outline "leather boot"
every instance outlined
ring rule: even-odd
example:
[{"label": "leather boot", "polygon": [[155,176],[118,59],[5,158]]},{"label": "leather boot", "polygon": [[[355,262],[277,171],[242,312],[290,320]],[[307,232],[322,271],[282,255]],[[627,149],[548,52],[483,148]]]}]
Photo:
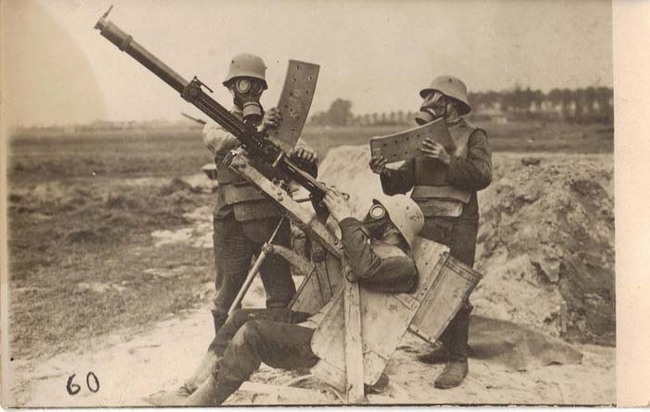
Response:
[{"label": "leather boot", "polygon": [[199,365],[190,378],[186,380],[182,387],[178,390],[184,390],[188,396],[194,392],[209,376],[217,370],[220,357],[209,350],[202,359]]},{"label": "leather boot", "polygon": [[470,314],[473,308],[468,303],[463,305],[452,321],[449,326],[449,336],[448,343],[449,361],[442,373],[436,379],[434,383],[435,387],[441,389],[447,389],[459,386],[463,381],[468,372],[468,348],[469,326]]},{"label": "leather boot", "polygon": [[175,390],[168,392],[159,392],[148,397],[146,401],[155,406],[182,406],[187,400],[190,395],[195,392],[200,385],[214,372],[218,369],[218,365],[220,357],[209,351],[204,356],[200,364],[191,377],[185,381],[185,383]]},{"label": "leather boot", "polygon": [[222,404],[237,388],[237,387],[225,384],[219,384],[211,374],[206,381],[190,396],[188,397],[184,406],[217,406]]},{"label": "leather boot", "polygon": [[436,379],[434,383],[435,388],[442,389],[447,389],[456,387],[460,385],[463,381],[468,372],[468,365],[467,361],[463,362],[451,362],[446,365],[443,371]]}]

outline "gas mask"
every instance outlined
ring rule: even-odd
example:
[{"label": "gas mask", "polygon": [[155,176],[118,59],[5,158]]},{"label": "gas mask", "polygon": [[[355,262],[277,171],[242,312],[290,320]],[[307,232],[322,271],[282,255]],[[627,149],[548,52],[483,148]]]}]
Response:
[{"label": "gas mask", "polygon": [[416,115],[415,120],[418,125],[423,125],[431,122],[439,118],[445,117],[447,113],[447,108],[448,100],[446,96],[439,92],[434,92],[425,97],[419,111],[420,112]]},{"label": "gas mask", "polygon": [[231,85],[230,89],[234,96],[234,101],[236,105],[242,108],[243,112],[243,119],[245,123],[255,124],[256,125],[260,123],[264,112],[259,100],[264,89],[263,83],[257,79],[246,77],[241,77],[234,80]]},{"label": "gas mask", "polygon": [[388,228],[392,226],[392,223],[385,208],[380,204],[375,204],[370,209],[363,221],[363,226],[364,230],[369,237],[377,239],[381,239]]}]

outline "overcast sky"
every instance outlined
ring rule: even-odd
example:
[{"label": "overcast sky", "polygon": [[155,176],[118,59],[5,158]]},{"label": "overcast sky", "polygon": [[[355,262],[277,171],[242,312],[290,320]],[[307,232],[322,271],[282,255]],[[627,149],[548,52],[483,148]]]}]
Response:
[{"label": "overcast sky", "polygon": [[10,123],[26,125],[111,120],[179,119],[181,111],[199,115],[172,90],[91,28],[111,3],[116,5],[108,18],[188,80],[195,74],[215,90],[215,98],[229,107],[230,97],[221,85],[231,56],[244,51],[261,55],[268,66],[267,76],[270,88],[261,100],[267,108],[278,100],[289,58],[321,64],[321,71],[311,112],[327,109],[335,98],[351,99],[354,113],[366,113],[418,109],[418,91],[439,74],[454,74],[465,80],[471,91],[504,90],[518,84],[545,91],[555,87],[612,86],[612,53],[611,2],[598,0],[572,1],[345,1],[266,1],[74,0],[4,0],[3,27],[5,31],[4,79]]}]

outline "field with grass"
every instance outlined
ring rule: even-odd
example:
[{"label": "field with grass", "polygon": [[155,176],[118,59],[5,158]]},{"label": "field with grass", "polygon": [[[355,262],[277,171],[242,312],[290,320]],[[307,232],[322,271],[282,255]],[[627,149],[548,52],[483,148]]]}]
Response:
[{"label": "field with grass", "polygon": [[[115,330],[146,327],[153,322],[205,304],[210,300],[214,263],[211,249],[168,245],[163,249],[156,247],[152,231],[173,230],[187,226],[190,213],[201,207],[212,207],[213,194],[190,187],[183,179],[200,172],[200,167],[212,159],[202,143],[199,127],[178,132],[154,130],[150,132],[47,136],[30,135],[13,137],[9,143],[8,196],[10,271],[10,333],[12,358],[28,359],[81,349]],[[608,153],[613,151],[613,129],[607,126],[527,123],[490,124],[479,124],[488,131],[493,151],[526,152]],[[323,159],[331,147],[366,144],[370,137],[399,131],[404,127],[341,128],[307,127],[303,136]]]}]

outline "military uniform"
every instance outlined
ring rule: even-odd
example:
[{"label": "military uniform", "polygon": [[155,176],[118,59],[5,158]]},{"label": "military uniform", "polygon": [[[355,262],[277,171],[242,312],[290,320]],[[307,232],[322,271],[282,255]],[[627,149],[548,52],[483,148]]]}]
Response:
[{"label": "military uniform", "polygon": [[[218,186],[216,204],[213,217],[213,238],[216,273],[214,306],[212,310],[214,319],[215,332],[226,322],[228,309],[234,300],[244,281],[254,255],[258,254],[262,245],[269,239],[280,220],[280,213],[275,204],[239,175],[222,162],[226,154],[241,144],[235,137],[214,123],[206,123],[203,132],[203,141],[214,155],[217,171]],[[266,307],[271,308],[283,308],[287,306],[296,291],[288,263],[278,255],[268,255],[259,270],[266,294]],[[290,223],[286,221],[281,225],[274,241],[275,244],[290,247]],[[255,165],[265,176],[271,179],[279,177],[272,168],[261,165]],[[241,118],[241,110],[235,106],[231,112]],[[299,139],[297,147],[306,147],[305,143]]]},{"label": "military uniform", "polygon": [[[491,183],[491,156],[486,131],[470,126],[463,118],[448,127],[455,146],[448,166],[440,161],[421,156],[410,159],[397,169],[384,169],[380,175],[383,191],[389,195],[407,192],[413,188],[411,196],[419,205],[425,215],[425,224],[420,236],[445,245],[449,247],[451,255],[469,266],[473,266],[475,255],[479,218],[477,191],[485,188]],[[467,362],[467,342],[471,305],[467,301],[442,335],[440,339],[449,351],[449,360],[453,362]]]},{"label": "military uniform", "polygon": [[[314,315],[282,309],[259,309],[239,310],[234,313],[220,330],[211,345],[209,350],[221,358],[213,375],[211,404],[220,404],[257,370],[262,362],[273,367],[288,369],[297,368],[311,368],[319,359],[312,351],[310,346],[312,335],[332,303],[331,302]],[[410,254],[397,246],[374,239],[370,240],[359,221],[353,218],[345,218],[339,223],[342,234],[342,240],[348,260],[351,264],[351,277],[363,287],[378,291],[390,293],[411,293],[417,288],[418,280],[417,268]]]}]

